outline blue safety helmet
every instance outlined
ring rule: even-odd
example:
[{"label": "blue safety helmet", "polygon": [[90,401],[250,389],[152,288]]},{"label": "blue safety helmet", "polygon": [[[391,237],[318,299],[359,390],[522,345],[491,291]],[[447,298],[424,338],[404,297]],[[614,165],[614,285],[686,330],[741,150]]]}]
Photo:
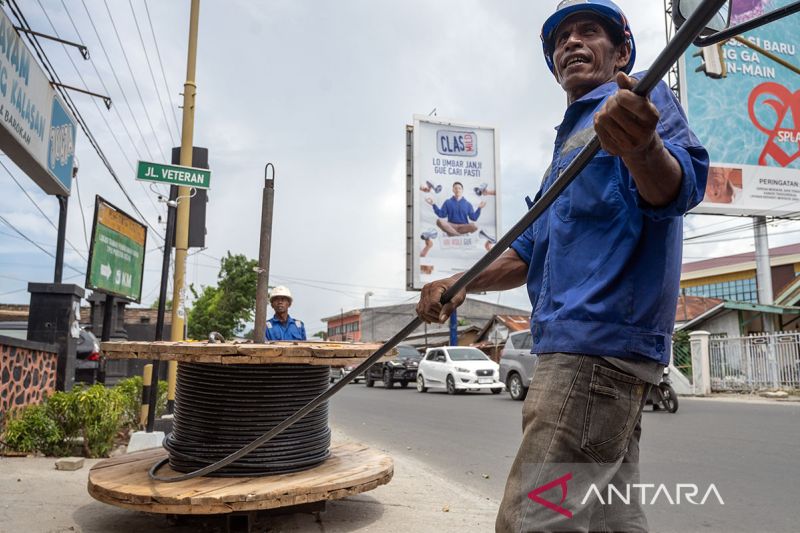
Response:
[{"label": "blue safety helmet", "polygon": [[626,17],[621,9],[613,2],[609,0],[562,0],[558,5],[556,12],[547,19],[542,27],[541,38],[545,59],[551,72],[555,72],[553,57],[554,48],[553,40],[555,31],[567,16],[583,11],[597,15],[609,21],[613,26],[621,31],[626,42],[631,44],[630,60],[623,69],[626,74],[630,73],[634,64],[636,53],[635,42]]}]

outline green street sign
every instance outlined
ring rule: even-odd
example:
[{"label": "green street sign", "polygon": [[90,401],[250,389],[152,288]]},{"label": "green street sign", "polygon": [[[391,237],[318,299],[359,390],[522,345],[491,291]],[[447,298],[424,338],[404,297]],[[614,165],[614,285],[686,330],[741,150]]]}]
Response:
[{"label": "green street sign", "polygon": [[139,302],[141,297],[146,238],[146,227],[108,202],[97,196],[87,272],[86,287],[95,290]]},{"label": "green street sign", "polygon": [[211,171],[206,169],[202,169],[191,167],[161,164],[143,161],[138,161],[137,176],[138,180],[169,184],[179,186],[183,186],[208,189],[210,185]]}]

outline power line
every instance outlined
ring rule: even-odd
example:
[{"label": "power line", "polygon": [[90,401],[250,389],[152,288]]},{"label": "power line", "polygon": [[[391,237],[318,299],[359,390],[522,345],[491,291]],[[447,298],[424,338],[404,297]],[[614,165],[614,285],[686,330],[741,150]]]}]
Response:
[{"label": "power line", "polygon": [[180,123],[177,118],[177,115],[175,110],[177,107],[175,103],[172,99],[172,93],[170,93],[164,68],[161,58],[158,41],[150,15],[149,9],[147,4],[147,0],[144,0],[144,4],[149,26],[153,37],[153,41],[156,51],[158,60],[164,83],[165,90],[169,97],[170,107],[176,127],[176,132],[180,135],[181,128]]},{"label": "power line", "polygon": [[139,87],[127,56],[125,49],[118,31],[110,9],[108,5],[107,0],[103,0],[116,37],[121,49],[125,62],[127,66],[144,112],[145,117],[157,141],[157,148],[161,155],[163,161],[167,160],[157,136],[156,131],[151,120],[145,104]]},{"label": "power line", "polygon": [[[128,157],[114,130],[109,123],[104,113],[101,109],[95,98],[91,98],[99,115],[105,124],[123,156],[132,170],[135,171],[134,166]],[[62,46],[69,61],[75,70],[85,89],[88,90],[88,84],[66,48],[66,45],[62,43]],[[57,38],[61,38],[60,34],[41,3],[41,0],[36,0]],[[159,212],[158,208],[142,183],[138,182],[157,215]],[[83,217],[82,205],[81,207],[81,213]]]},{"label": "power line", "polygon": [[[58,231],[58,227],[39,206],[38,204],[29,194],[10,171],[2,161],[0,161],[0,165],[17,185],[45,219],[49,222],[52,227]],[[81,252],[65,237],[65,242],[85,261],[87,260],[86,256]],[[88,249],[88,243],[87,245],[87,251]]]},{"label": "power line", "polygon": [[[163,239],[135,204],[108,160],[73,101],[69,93],[58,85],[54,84],[56,89],[63,98],[65,103],[73,114],[90,143],[134,210],[138,213],[142,220],[155,232],[158,237]],[[26,37],[32,45],[41,65],[47,72],[51,80],[61,81],[49,59],[35,36],[25,32]],[[20,24],[30,30],[30,26],[18,6],[15,0],[9,0],[9,6]]]},{"label": "power line", "polygon": [[168,133],[173,147],[176,144],[164,106],[160,94],[146,48],[139,24],[131,0],[128,1],[145,57],[148,68],[159,103]]},{"label": "power line", "polygon": [[136,121],[136,116],[133,112],[126,93],[118,77],[113,63],[108,54],[92,17],[84,0],[81,0],[89,21],[97,38],[100,47],[123,97],[123,99],[141,139],[143,145],[149,157],[152,159],[153,155],[148,145],[137,120]]},{"label": "power line", "polygon": [[[54,259],[56,258],[55,254],[47,250],[34,241],[18,229],[0,214],[0,220],[17,233],[23,238],[27,241],[35,246],[40,250],[49,256]],[[65,263],[64,266],[70,268],[79,274],[83,274],[84,272],[70,265]]]},{"label": "power line", "polygon": [[[129,139],[132,147],[136,153],[139,159],[143,159],[135,142],[131,133],[128,128],[119,111],[119,106],[113,106],[113,109],[118,118],[120,123]],[[79,41],[85,44],[86,42],[79,30],[67,7],[64,0],[60,0],[66,14],[77,36]],[[111,92],[107,86],[96,65],[92,56],[90,56],[89,61],[93,68],[99,81],[103,88],[106,94],[110,96]],[[143,143],[146,149],[148,149],[140,130],[140,135]],[[51,21],[51,26],[53,25]]]}]

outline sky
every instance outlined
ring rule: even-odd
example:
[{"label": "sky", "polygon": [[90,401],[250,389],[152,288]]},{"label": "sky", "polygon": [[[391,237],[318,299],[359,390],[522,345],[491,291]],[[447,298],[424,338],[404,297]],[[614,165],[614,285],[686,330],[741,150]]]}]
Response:
[{"label": "sky", "polygon": [[[208,147],[212,178],[207,217],[206,250],[190,249],[186,280],[196,286],[215,284],[221,257],[229,252],[257,259],[264,169],[268,162],[276,167],[270,283],[288,285],[295,298],[290,314],[305,321],[309,334],[324,328],[321,318],[363,306],[368,291],[370,306],[414,302],[419,293],[405,291],[405,124],[436,109],[436,117],[495,126],[498,130],[503,231],[509,229],[525,210],[524,196],[536,193],[553,148],[554,130],[566,107],[566,98],[545,65],[539,40],[540,26],[558,3],[550,0],[403,0],[273,1],[202,0],[200,12],[194,145]],[[33,29],[68,39],[85,43],[92,59],[85,62],[77,51],[49,41],[43,45],[63,82],[110,95],[114,104],[110,111],[92,97],[73,93],[74,101],[133,200],[155,230],[163,236],[166,210],[155,191],[134,179],[136,160],[168,161],[171,146],[179,146],[180,98],[186,73],[189,0],[17,0]],[[129,212],[134,211],[80,130],[75,146],[81,169],[69,203],[64,282],[83,284],[95,194]],[[56,230],[45,217],[57,223],[58,204],[3,155],[0,170],[0,214],[51,254],[55,252]],[[0,303],[28,303],[27,281],[52,281],[54,259],[0,222]],[[683,249],[685,262],[754,249],[749,218],[689,215],[685,227],[687,238],[738,226],[738,232],[694,240]],[[637,45],[636,71],[646,69],[665,44],[663,0],[619,0],[632,26]],[[162,240],[149,230],[141,305],[151,305],[159,291]],[[782,221],[770,226],[770,246],[797,242],[797,223]],[[478,296],[484,300],[530,310],[524,289]]]}]

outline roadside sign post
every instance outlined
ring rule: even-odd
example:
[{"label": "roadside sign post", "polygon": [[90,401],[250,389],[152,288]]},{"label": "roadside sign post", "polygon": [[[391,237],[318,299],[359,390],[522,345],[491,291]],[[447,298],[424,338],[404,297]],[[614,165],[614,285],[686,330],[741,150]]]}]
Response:
[{"label": "roadside sign post", "polygon": [[208,189],[210,186],[211,170],[186,166],[156,163],[143,161],[139,161],[137,167],[137,174],[136,178],[141,181],[146,181],[186,187],[190,187]]}]

